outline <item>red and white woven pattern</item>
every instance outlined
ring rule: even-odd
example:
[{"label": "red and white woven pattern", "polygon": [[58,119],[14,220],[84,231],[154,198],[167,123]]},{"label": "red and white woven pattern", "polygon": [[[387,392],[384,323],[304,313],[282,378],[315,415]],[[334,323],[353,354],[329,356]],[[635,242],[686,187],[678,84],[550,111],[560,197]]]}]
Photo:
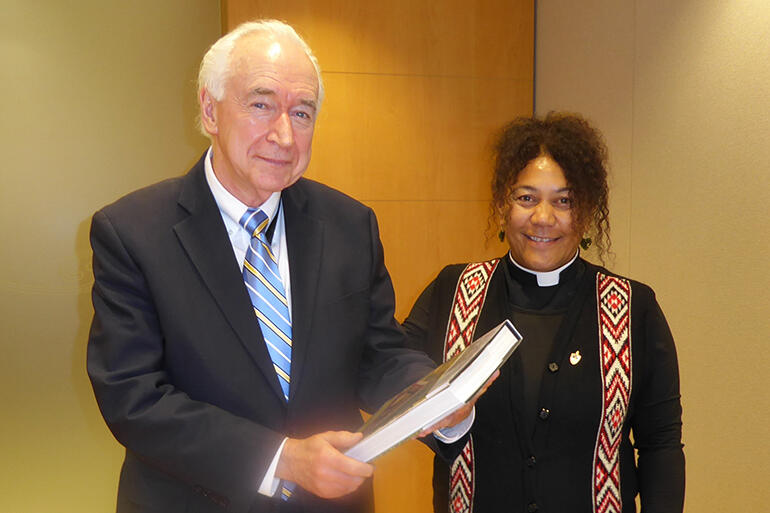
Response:
[{"label": "red and white woven pattern", "polygon": [[462,351],[472,342],[479,314],[483,305],[490,277],[495,269],[499,259],[484,262],[468,264],[461,275],[458,282],[445,339],[444,352],[444,361]]},{"label": "red and white woven pattern", "polygon": [[626,280],[597,273],[597,286],[600,363],[603,392],[602,414],[594,454],[593,468],[594,468],[593,503],[594,513],[620,513],[622,509],[620,486],[620,472],[619,451],[623,425],[628,409],[631,390],[631,343],[630,328],[631,292],[630,283]]},{"label": "red and white woven pattern", "polygon": [[[483,306],[490,279],[500,259],[495,259],[485,262],[468,264],[461,275],[458,281],[444,343],[444,362],[462,351],[472,342],[479,315]],[[475,487],[474,472],[474,453],[472,437],[463,448],[462,452],[453,462],[450,469],[449,498],[450,513],[471,513],[473,508],[473,495]]]},{"label": "red and white woven pattern", "polygon": [[465,445],[461,453],[453,462],[450,469],[449,501],[450,513],[471,513],[473,506],[473,495],[475,487],[474,472],[474,454],[472,436]]}]

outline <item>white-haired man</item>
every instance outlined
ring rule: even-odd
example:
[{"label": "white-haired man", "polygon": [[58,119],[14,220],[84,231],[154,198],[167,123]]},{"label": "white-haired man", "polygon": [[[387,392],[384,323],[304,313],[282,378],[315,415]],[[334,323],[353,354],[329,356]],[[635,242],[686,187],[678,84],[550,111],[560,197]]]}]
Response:
[{"label": "white-haired man", "polygon": [[[118,490],[118,511],[270,511],[357,512],[372,509],[371,466],[346,457],[342,452],[358,440],[359,408],[371,410],[433,367],[426,355],[404,349],[402,333],[393,318],[393,290],[384,262],[375,217],[370,209],[332,189],[301,177],[309,163],[314,125],[323,93],[319,68],[310,50],[289,25],[271,20],[244,24],[215,43],[203,59],[199,80],[200,123],[212,146],[188,174],[131,193],[94,214],[91,235],[94,258],[94,318],[89,339],[88,369],[100,409],[117,440],[127,448]],[[467,431],[469,407],[440,423]]]}]

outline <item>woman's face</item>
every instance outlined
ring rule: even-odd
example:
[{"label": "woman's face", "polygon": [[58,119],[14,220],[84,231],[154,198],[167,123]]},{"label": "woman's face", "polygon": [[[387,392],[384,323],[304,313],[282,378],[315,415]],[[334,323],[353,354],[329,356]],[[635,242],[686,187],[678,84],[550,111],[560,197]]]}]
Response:
[{"label": "woman's face", "polygon": [[508,200],[509,211],[503,224],[512,257],[521,266],[534,271],[550,271],[560,267],[572,259],[576,252],[582,233],[574,224],[570,189],[562,169],[550,156],[542,155],[530,161],[524,169],[519,172]]}]

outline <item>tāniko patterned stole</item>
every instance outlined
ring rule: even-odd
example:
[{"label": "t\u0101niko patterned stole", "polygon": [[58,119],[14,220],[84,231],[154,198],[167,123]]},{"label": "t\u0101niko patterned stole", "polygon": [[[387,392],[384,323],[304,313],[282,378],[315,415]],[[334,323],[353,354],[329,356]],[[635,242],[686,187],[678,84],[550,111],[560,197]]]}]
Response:
[{"label": "t\u0101niko patterned stole", "polygon": [[[466,348],[472,342],[480,313],[483,307],[490,279],[499,263],[499,258],[485,262],[468,264],[459,278],[452,306],[444,343],[443,360],[446,361]],[[450,464],[449,505],[451,513],[473,513],[473,496],[475,488],[473,441],[471,437],[463,448],[461,454]]]},{"label": "t\u0101niko patterned stole", "polygon": [[598,311],[599,345],[599,357],[602,385],[602,412],[593,459],[593,512],[598,513],[621,513],[622,503],[620,484],[620,464],[619,453],[623,427],[628,410],[632,386],[631,375],[632,360],[631,345],[631,288],[628,280],[597,273],[596,284]]}]

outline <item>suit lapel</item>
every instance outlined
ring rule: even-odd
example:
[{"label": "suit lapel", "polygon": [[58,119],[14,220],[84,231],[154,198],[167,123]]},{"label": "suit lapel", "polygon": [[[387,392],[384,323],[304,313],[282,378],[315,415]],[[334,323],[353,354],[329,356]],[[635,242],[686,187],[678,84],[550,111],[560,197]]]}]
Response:
[{"label": "suit lapel", "polygon": [[282,198],[284,211],[291,284],[292,322],[292,352],[290,400],[294,397],[300,382],[310,339],[310,331],[315,310],[318,284],[323,258],[323,222],[310,214],[304,179],[300,181],[283,191]]},{"label": "suit lapel", "polygon": [[243,282],[242,276],[233,254],[232,246],[222,221],[220,212],[206,182],[203,161],[203,157],[185,177],[178,203],[190,214],[187,218],[176,224],[173,228],[181,244],[225,317],[237,335],[240,341],[265,376],[272,390],[283,399],[283,395],[272,362],[268,353]]}]

